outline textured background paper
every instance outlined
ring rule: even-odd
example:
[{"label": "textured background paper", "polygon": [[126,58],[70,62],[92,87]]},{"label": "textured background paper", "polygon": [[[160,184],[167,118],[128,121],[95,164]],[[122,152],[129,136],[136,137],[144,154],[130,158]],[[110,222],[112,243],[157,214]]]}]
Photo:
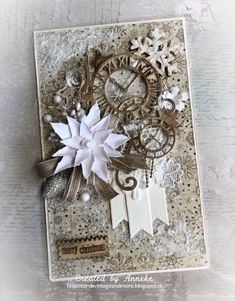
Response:
[{"label": "textured background paper", "polygon": [[[169,227],[156,218],[151,222],[150,203],[146,203],[146,196],[142,195],[138,201],[131,199],[132,193],[128,194],[127,208],[129,221],[129,225],[125,222],[120,223],[114,230],[111,226],[109,203],[99,198],[91,185],[82,184],[81,191],[88,191],[92,197],[89,202],[82,202],[78,194],[76,202],[59,202],[57,197],[51,200],[47,197],[46,213],[48,217],[47,229],[49,241],[48,245],[50,278],[54,281],[75,278],[77,274],[86,275],[97,275],[117,273],[175,270],[204,268],[208,266],[204,237],[203,221],[193,134],[192,118],[189,99],[184,110],[180,112],[177,121],[182,124],[175,132],[176,140],[174,147],[163,159],[167,158],[179,165],[182,170],[182,180],[174,187],[165,189],[167,203],[169,215]],[[189,93],[183,24],[182,19],[169,19],[161,21],[126,23],[115,25],[109,25],[45,31],[39,31],[35,33],[35,55],[36,59],[40,116],[42,121],[44,115],[50,113],[57,122],[56,113],[58,106],[54,105],[53,100],[54,95],[64,81],[64,77],[60,78],[57,74],[69,68],[63,66],[72,56],[81,57],[88,47],[101,48],[102,55],[107,56],[113,53],[126,52],[129,48],[129,41],[139,36],[146,36],[150,30],[158,29],[161,34],[165,34],[168,40],[182,48],[178,66],[179,72],[168,78],[167,83],[168,87],[178,86],[182,92]],[[89,258],[85,260],[76,260],[63,262],[57,258],[56,240],[83,238],[98,235],[108,235],[109,256],[105,258]],[[43,157],[48,158],[55,152],[54,145],[47,140],[51,126],[41,121],[41,135]],[[155,160],[155,170],[159,170],[162,158]],[[138,231],[138,219],[142,223],[140,228],[146,231]],[[158,203],[159,199],[154,195],[151,200]],[[74,96],[67,98],[70,103]],[[68,88],[67,92],[72,94],[72,90]],[[55,186],[62,187],[61,182]]]},{"label": "textured background paper", "polygon": [[[1,193],[0,241],[1,245],[0,299],[4,301],[81,300],[150,300],[230,301],[235,299],[234,281],[235,277],[234,253],[235,249],[234,226],[234,214],[235,210],[234,197],[235,132],[234,127],[234,67],[235,63],[234,52],[235,45],[234,38],[235,31],[234,18],[235,11],[230,0],[213,0],[189,1],[167,0],[115,1],[108,0],[98,1],[61,1],[0,0],[1,41],[0,58],[0,94],[1,156],[0,167],[2,174],[0,181]],[[184,273],[155,275],[154,280],[157,285],[156,290],[105,290],[97,289],[88,291],[67,289],[64,284],[53,284],[48,281],[45,239],[45,226],[43,206],[39,196],[40,181],[33,168],[34,162],[40,158],[40,150],[38,125],[34,115],[34,101],[36,97],[36,85],[34,69],[32,30],[127,21],[134,20],[171,17],[187,15],[189,41],[188,46],[191,65],[191,77],[196,123],[204,199],[204,205],[211,262],[211,269],[206,271],[196,271]]]}]

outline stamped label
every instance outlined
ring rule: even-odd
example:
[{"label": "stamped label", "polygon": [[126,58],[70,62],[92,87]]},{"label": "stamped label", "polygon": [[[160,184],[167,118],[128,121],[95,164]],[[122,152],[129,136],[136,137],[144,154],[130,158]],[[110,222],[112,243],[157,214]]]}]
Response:
[{"label": "stamped label", "polygon": [[63,240],[57,241],[57,248],[58,258],[62,260],[77,259],[92,257],[99,256],[108,256],[109,254],[109,250],[108,245],[107,236],[96,236],[98,237],[93,237],[84,239],[68,240]]}]

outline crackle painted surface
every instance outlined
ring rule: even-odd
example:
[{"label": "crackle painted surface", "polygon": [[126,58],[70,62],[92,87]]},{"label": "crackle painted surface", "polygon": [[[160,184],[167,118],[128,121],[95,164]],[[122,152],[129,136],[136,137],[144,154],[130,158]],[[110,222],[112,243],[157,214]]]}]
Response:
[{"label": "crackle painted surface", "polygon": [[[109,0],[97,1],[54,0],[54,1],[0,0],[1,41],[0,58],[1,65],[0,74],[1,101],[0,120],[1,157],[0,164],[2,175],[0,180],[1,194],[0,224],[1,246],[0,299],[4,301],[51,300],[144,300],[152,300],[229,301],[235,299],[235,270],[234,253],[235,249],[234,226],[234,193],[235,134],[234,127],[235,122],[234,89],[234,53],[235,43],[233,38],[235,33],[234,16],[235,11],[230,1],[210,0],[185,0],[113,1]],[[191,79],[199,158],[201,170],[204,207],[211,266],[210,270],[179,273],[157,274],[153,276],[157,288],[148,290],[132,290],[122,289],[110,290],[94,289],[86,291],[79,289],[68,289],[65,284],[50,283],[48,279],[44,211],[39,192],[40,182],[34,169],[34,162],[40,159],[39,127],[35,116],[34,103],[36,99],[36,86],[33,50],[33,30],[95,24],[99,24],[182,16],[186,16]]]}]

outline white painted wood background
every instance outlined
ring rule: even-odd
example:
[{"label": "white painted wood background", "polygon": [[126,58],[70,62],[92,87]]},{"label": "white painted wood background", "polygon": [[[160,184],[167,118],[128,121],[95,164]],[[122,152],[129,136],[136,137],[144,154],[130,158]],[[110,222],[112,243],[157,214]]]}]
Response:
[{"label": "white painted wood background", "polygon": [[[235,143],[235,4],[230,0],[81,0],[0,0],[0,169],[1,173],[0,180],[0,300],[4,301],[85,300],[120,301],[124,300],[199,301],[235,301]],[[96,289],[90,290],[67,289],[64,283],[56,284],[50,283],[48,279],[43,204],[39,195],[40,181],[34,169],[34,164],[40,157],[39,128],[34,112],[34,103],[37,97],[33,51],[33,30],[85,25],[171,17],[186,16],[193,99],[202,182],[204,209],[211,263],[210,270],[175,273],[156,274],[153,279],[158,288],[149,290],[127,290],[123,289],[109,290]]]}]

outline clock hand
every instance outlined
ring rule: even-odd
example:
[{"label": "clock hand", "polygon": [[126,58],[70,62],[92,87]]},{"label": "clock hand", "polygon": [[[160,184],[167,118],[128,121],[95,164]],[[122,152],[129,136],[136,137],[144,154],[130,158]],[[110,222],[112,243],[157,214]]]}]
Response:
[{"label": "clock hand", "polygon": [[[129,87],[129,83],[125,88],[125,84],[128,82],[129,78],[128,76],[122,84],[122,87],[125,92],[126,92],[127,88]],[[135,79],[135,78],[138,76],[135,75],[134,81]],[[132,84],[132,79],[131,82]]]},{"label": "clock hand", "polygon": [[125,88],[124,86],[125,91],[127,91],[132,84],[138,77],[140,75],[136,74],[135,76]]},{"label": "clock hand", "polygon": [[111,77],[110,76],[110,81],[115,85],[119,87],[123,92],[125,88],[121,85],[114,79]]}]

